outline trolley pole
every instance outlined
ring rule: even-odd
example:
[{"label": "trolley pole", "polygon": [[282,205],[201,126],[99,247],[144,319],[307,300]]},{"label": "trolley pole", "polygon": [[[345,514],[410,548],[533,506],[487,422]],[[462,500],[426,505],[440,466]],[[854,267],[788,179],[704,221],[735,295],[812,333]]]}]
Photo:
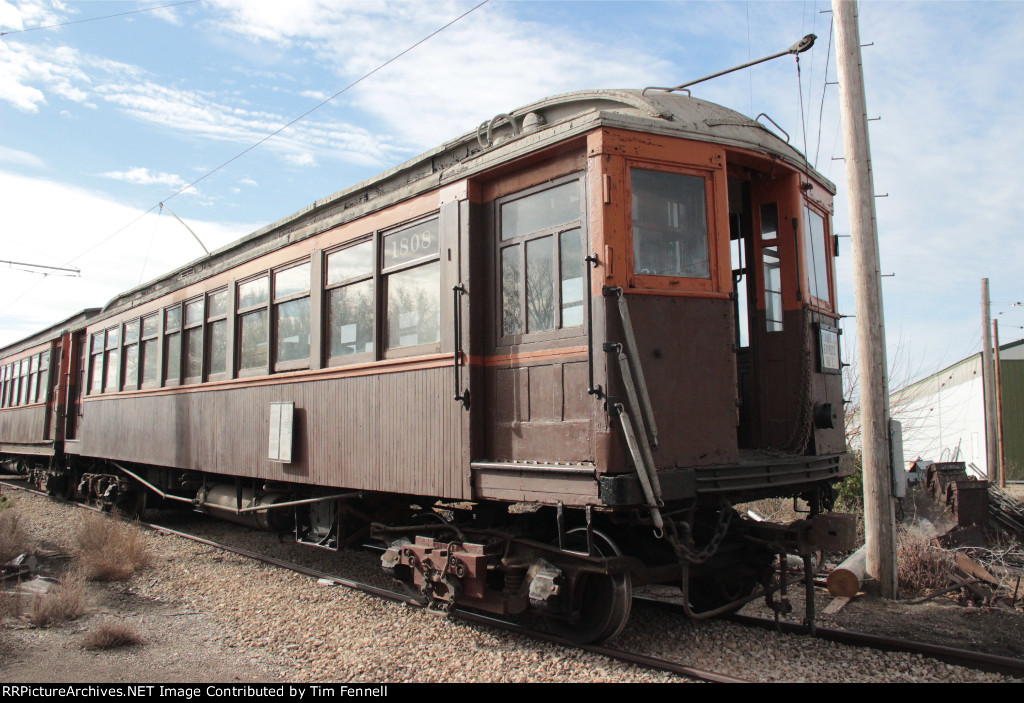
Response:
[{"label": "trolley pole", "polygon": [[838,71],[851,230],[856,312],[856,328],[861,399],[862,447],[866,548],[866,572],[880,584],[882,597],[896,598],[897,584],[895,550],[895,522],[892,495],[892,471],[889,444],[889,401],[879,252],[877,234],[875,200],[868,134],[865,93],[861,58],[857,3],[853,0],[831,0],[835,22]]}]

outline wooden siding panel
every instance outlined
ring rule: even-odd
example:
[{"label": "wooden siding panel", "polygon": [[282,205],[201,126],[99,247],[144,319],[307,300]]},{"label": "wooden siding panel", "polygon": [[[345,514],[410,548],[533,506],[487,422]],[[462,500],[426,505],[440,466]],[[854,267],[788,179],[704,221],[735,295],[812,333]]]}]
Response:
[{"label": "wooden siding panel", "polygon": [[22,444],[46,442],[46,416],[47,408],[43,403],[38,405],[12,408],[0,410],[0,443],[9,443]]},{"label": "wooden siding panel", "polygon": [[[465,438],[460,406],[451,399],[451,369],[445,367],[346,378],[204,391],[201,387],[185,387],[179,393],[91,400],[87,403],[82,432],[82,454],[147,464],[195,469],[245,477],[370,490],[462,498],[468,493],[463,443]],[[294,461],[288,465],[268,461],[270,402],[295,402]]]}]

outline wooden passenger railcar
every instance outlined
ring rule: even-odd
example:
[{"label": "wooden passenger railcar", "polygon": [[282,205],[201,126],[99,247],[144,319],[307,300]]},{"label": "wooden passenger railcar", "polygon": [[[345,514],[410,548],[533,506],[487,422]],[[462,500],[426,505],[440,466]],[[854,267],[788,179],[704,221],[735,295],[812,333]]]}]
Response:
[{"label": "wooden passenger railcar", "polygon": [[[677,94],[631,91],[586,91],[549,98],[496,118],[471,132],[362,184],[335,194],[169,275],[120,296],[64,339],[64,351],[85,377],[68,385],[66,432],[63,450],[71,459],[49,475],[127,475],[166,495],[191,496],[222,481],[241,504],[273,492],[277,501],[331,496],[341,490],[475,502],[532,502],[564,509],[591,507],[617,522],[660,526],[662,510],[722,509],[719,502],[771,495],[805,495],[820,511],[841,468],[844,446],[831,214],[834,188],[792,148],[758,123],[720,106]],[[335,502],[299,506],[299,522],[321,537],[338,528]],[[638,367],[628,380],[621,354]]]}]

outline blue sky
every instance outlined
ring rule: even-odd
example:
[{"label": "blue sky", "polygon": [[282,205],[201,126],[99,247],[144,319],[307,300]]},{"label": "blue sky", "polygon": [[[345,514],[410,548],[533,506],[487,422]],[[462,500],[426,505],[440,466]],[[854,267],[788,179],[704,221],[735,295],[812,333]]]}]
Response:
[{"label": "blue sky", "polygon": [[[0,259],[82,268],[82,278],[65,278],[0,267],[0,346],[203,255],[194,238],[156,204],[166,202],[212,249],[395,165],[506,111],[545,96],[578,89],[673,85],[785,49],[808,32],[818,34],[818,44],[801,58],[801,83],[789,57],[695,87],[694,94],[751,115],[767,112],[803,148],[802,114],[810,159],[839,186],[835,230],[848,234],[845,180],[838,112],[836,73],[827,2],[490,2],[274,137],[179,195],[174,194],[476,5],[478,0],[422,2],[207,0],[51,29],[23,30],[153,7],[153,2],[0,0],[0,83]],[[861,2],[868,112],[883,119],[870,123],[876,188],[882,260],[888,337],[905,368],[894,371],[894,380],[931,372],[980,348],[980,278],[989,277],[1003,342],[1024,337],[1020,270],[1024,256],[1022,179],[1015,158],[1024,152],[1024,94],[1012,82],[1024,72],[1024,2]],[[838,263],[842,313],[854,314],[848,239]]]}]

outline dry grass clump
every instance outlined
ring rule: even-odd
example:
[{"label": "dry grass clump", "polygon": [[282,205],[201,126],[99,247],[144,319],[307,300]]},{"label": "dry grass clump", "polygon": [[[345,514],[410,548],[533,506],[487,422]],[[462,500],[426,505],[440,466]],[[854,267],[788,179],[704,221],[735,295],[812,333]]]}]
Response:
[{"label": "dry grass clump", "polygon": [[59,585],[49,593],[34,596],[28,614],[29,621],[32,625],[42,628],[76,619],[84,615],[87,611],[86,603],[87,592],[84,578],[78,572],[67,572],[60,580]]},{"label": "dry grass clump", "polygon": [[921,533],[899,525],[897,529],[897,573],[899,591],[908,595],[920,595],[949,586],[954,567],[954,559],[950,553],[934,544],[933,540]]},{"label": "dry grass clump", "polygon": [[136,527],[109,516],[98,513],[90,513],[84,519],[77,535],[77,548],[78,566],[87,579],[99,581],[114,581],[127,580],[135,573],[149,567],[153,560],[142,534]]},{"label": "dry grass clump", "polygon": [[127,623],[108,620],[104,620],[94,629],[87,634],[82,645],[88,650],[105,650],[142,644],[143,639],[135,627]]},{"label": "dry grass clump", "polygon": [[0,509],[0,565],[22,554],[32,551],[32,544],[16,510],[12,507]]}]

